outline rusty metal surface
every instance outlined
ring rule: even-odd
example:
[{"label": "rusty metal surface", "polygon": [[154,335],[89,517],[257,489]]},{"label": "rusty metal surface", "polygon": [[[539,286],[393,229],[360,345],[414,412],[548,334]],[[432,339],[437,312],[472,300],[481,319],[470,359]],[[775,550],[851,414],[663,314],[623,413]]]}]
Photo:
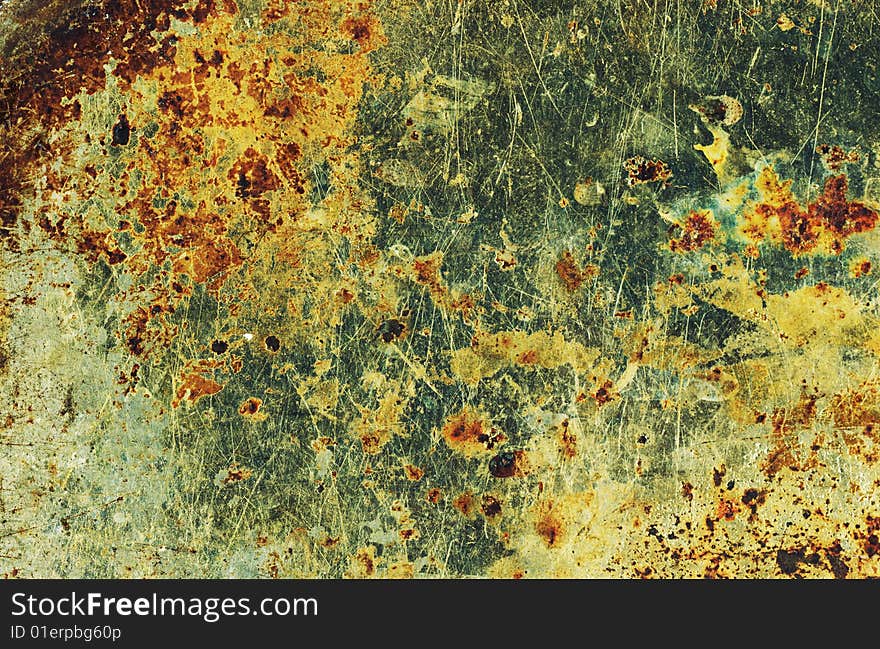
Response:
[{"label": "rusty metal surface", "polygon": [[144,0],[35,3],[7,0],[0,4],[0,221],[2,296],[0,364],[0,572],[8,577],[775,577],[866,578],[880,570],[880,337],[876,274],[880,253],[880,85],[877,5],[833,0],[410,1]]}]

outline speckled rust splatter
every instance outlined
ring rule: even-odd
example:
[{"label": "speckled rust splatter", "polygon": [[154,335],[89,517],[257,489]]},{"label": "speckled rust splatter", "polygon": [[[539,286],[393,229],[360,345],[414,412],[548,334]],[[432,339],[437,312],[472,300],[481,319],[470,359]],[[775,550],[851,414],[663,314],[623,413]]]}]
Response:
[{"label": "speckled rust splatter", "polygon": [[725,3],[544,3],[226,0],[37,3],[11,0],[0,5],[0,390],[3,396],[0,467],[0,573],[10,577],[622,577],[865,578],[880,575],[880,387],[880,313],[875,293],[880,202],[878,40],[870,8],[854,3],[769,3],[759,10]]}]

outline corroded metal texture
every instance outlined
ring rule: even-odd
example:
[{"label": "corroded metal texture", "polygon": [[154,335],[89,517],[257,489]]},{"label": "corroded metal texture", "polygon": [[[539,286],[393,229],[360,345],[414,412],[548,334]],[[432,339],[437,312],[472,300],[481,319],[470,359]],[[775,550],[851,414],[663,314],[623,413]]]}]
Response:
[{"label": "corroded metal texture", "polygon": [[875,269],[880,261],[880,39],[876,3],[839,0],[587,0],[413,1],[143,0],[34,3],[6,0],[0,4],[0,230],[2,265],[0,572],[11,577],[870,577],[880,573],[880,316]]}]

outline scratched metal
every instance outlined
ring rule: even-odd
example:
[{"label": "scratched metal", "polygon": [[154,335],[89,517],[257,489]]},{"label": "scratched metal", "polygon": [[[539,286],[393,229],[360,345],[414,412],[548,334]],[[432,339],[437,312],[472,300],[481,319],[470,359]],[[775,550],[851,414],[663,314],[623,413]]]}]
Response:
[{"label": "scratched metal", "polygon": [[0,363],[0,573],[10,577],[811,577],[862,578],[880,575],[880,307],[876,278],[880,255],[880,18],[877,3],[839,0],[449,0],[198,0],[52,1],[0,1],[0,289],[2,296]]}]

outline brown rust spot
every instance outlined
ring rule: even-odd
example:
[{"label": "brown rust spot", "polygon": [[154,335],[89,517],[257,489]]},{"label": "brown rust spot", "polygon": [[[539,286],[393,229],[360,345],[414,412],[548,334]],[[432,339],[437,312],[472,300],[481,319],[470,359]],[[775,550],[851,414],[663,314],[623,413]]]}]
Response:
[{"label": "brown rust spot", "polygon": [[252,416],[258,413],[263,403],[261,399],[256,397],[249,397],[239,406],[238,412],[243,416]]},{"label": "brown rust spot", "polygon": [[718,504],[716,511],[716,518],[719,520],[723,519],[724,520],[730,521],[734,520],[736,515],[740,510],[736,503],[730,500],[722,499]]},{"label": "brown rust spot", "polygon": [[816,151],[822,158],[823,163],[829,171],[837,171],[846,164],[859,162],[860,156],[857,150],[846,151],[837,145],[821,144],[816,147]]},{"label": "brown rust spot", "polygon": [[761,463],[760,468],[767,476],[772,478],[784,468],[788,467],[796,470],[797,466],[797,461],[793,454],[791,449],[786,441],[782,436],[778,436],[776,444]]},{"label": "brown rust spot", "polygon": [[681,492],[683,498],[692,503],[694,496],[693,497],[694,486],[689,482],[682,483],[682,488]]},{"label": "brown rust spot", "polygon": [[375,455],[381,452],[381,450],[386,441],[383,436],[377,431],[372,431],[361,434],[360,438],[363,452],[368,455]]},{"label": "brown rust spot", "polygon": [[876,517],[869,515],[866,518],[866,530],[863,535],[863,542],[862,546],[868,557],[873,557],[880,554],[880,525],[880,517]]},{"label": "brown rust spot", "polygon": [[231,484],[238,483],[251,477],[253,472],[249,469],[240,467],[235,462],[233,465],[228,468],[227,475],[223,478],[222,483],[227,486]]},{"label": "brown rust spot", "polygon": [[561,455],[566,460],[570,460],[576,457],[577,453],[577,439],[570,428],[570,419],[564,419],[559,427],[558,442]]},{"label": "brown rust spot", "polygon": [[146,355],[155,349],[167,348],[176,333],[176,328],[168,323],[164,310],[156,303],[147,308],[139,306],[123,320],[124,330],[120,333],[126,347],[131,354],[138,357]]},{"label": "brown rust spot", "polygon": [[501,501],[497,497],[487,494],[481,498],[481,510],[484,516],[488,519],[494,519],[501,515],[502,511]]},{"label": "brown rust spot", "polygon": [[426,493],[425,497],[426,501],[432,504],[437,504],[443,499],[443,495],[441,490],[437,488],[430,488]]},{"label": "brown rust spot", "polygon": [[754,520],[757,514],[757,508],[766,502],[766,496],[767,492],[763,490],[759,490],[755,488],[749,488],[744,491],[741,502],[751,510],[751,514],[749,520]]},{"label": "brown rust spot", "polygon": [[404,468],[404,472],[408,480],[413,482],[418,481],[424,476],[424,471],[418,467],[410,464],[405,464],[403,468]]},{"label": "brown rust spot", "polygon": [[524,477],[528,472],[527,460],[524,451],[520,450],[514,451],[504,451],[494,456],[488,463],[489,474],[496,478]]},{"label": "brown rust spot", "polygon": [[809,210],[811,218],[819,221],[827,228],[835,234],[841,237],[870,230],[875,227],[878,217],[877,213],[860,202],[847,200],[848,186],[847,176],[840,174],[826,179],[823,193],[814,202],[809,205]]},{"label": "brown rust spot", "polygon": [[610,380],[606,380],[598,387],[590,395],[598,407],[605,405],[620,396],[614,388],[614,383]]},{"label": "brown rust spot", "polygon": [[787,468],[792,471],[803,471],[813,468],[818,465],[817,451],[821,448],[821,437],[817,437],[808,449],[801,449],[795,431],[808,427],[815,414],[815,397],[805,398],[788,413],[783,408],[774,412],[773,421],[774,430],[771,439],[773,446],[759,467],[770,478],[776,476],[782,469]]},{"label": "brown rust spot", "polygon": [[627,159],[623,164],[628,176],[627,182],[631,186],[653,182],[666,181],[673,175],[666,163],[659,159],[649,160],[639,155]]},{"label": "brown rust spot", "polygon": [[129,144],[130,139],[131,127],[128,121],[127,115],[124,113],[119,115],[117,123],[113,126],[111,144],[113,146],[125,146]]},{"label": "brown rust spot", "polygon": [[516,357],[515,362],[521,365],[533,365],[538,362],[538,353],[535,349],[531,349],[523,352]]},{"label": "brown rust spot", "polygon": [[240,198],[254,198],[259,197],[266,192],[278,189],[280,185],[279,179],[268,167],[268,160],[266,156],[258,152],[252,147],[248,147],[243,154],[232,166],[227,177],[235,183],[235,195]]},{"label": "brown rust spot", "polygon": [[582,285],[586,278],[585,274],[582,271],[570,251],[564,251],[555,265],[556,274],[560,279],[567,290],[572,292],[577,290]]},{"label": "brown rust spot", "polygon": [[435,286],[440,284],[440,271],[442,264],[442,255],[435,253],[434,254],[416,258],[413,262],[413,270],[415,273],[415,279],[418,283],[430,286]]},{"label": "brown rust spot", "polygon": [[563,523],[561,517],[557,515],[554,504],[550,501],[545,501],[539,507],[534,527],[536,533],[548,548],[555,548],[560,546],[564,539],[564,532]]},{"label": "brown rust spot", "polygon": [[467,518],[473,518],[477,512],[478,504],[476,499],[473,494],[469,492],[465,492],[456,497],[452,502],[452,506],[464,516]]},{"label": "brown rust spot", "polygon": [[[743,108],[740,102],[735,98],[725,95],[719,96],[711,96],[707,97],[699,104],[691,105],[690,108],[702,116],[706,122],[712,124],[729,126],[738,122],[743,117]],[[711,7],[715,7],[714,1]],[[705,8],[707,3],[703,3]]]},{"label": "brown rust spot", "polygon": [[348,304],[352,302],[355,298],[355,294],[350,290],[346,288],[342,288],[337,291],[336,294],[337,299],[343,304]]},{"label": "brown rust spot", "polygon": [[369,546],[367,547],[358,549],[352,561],[350,576],[357,578],[370,577],[375,574],[379,560],[376,555],[376,550],[375,546]]},{"label": "brown rust spot", "polygon": [[386,43],[386,39],[377,20],[372,15],[361,15],[347,18],[342,22],[341,26],[343,33],[358,43],[362,52],[367,52],[380,46]]},{"label": "brown rust spot", "polygon": [[872,263],[868,259],[860,258],[853,261],[850,266],[850,275],[854,278],[860,278],[869,275],[872,270]]}]

